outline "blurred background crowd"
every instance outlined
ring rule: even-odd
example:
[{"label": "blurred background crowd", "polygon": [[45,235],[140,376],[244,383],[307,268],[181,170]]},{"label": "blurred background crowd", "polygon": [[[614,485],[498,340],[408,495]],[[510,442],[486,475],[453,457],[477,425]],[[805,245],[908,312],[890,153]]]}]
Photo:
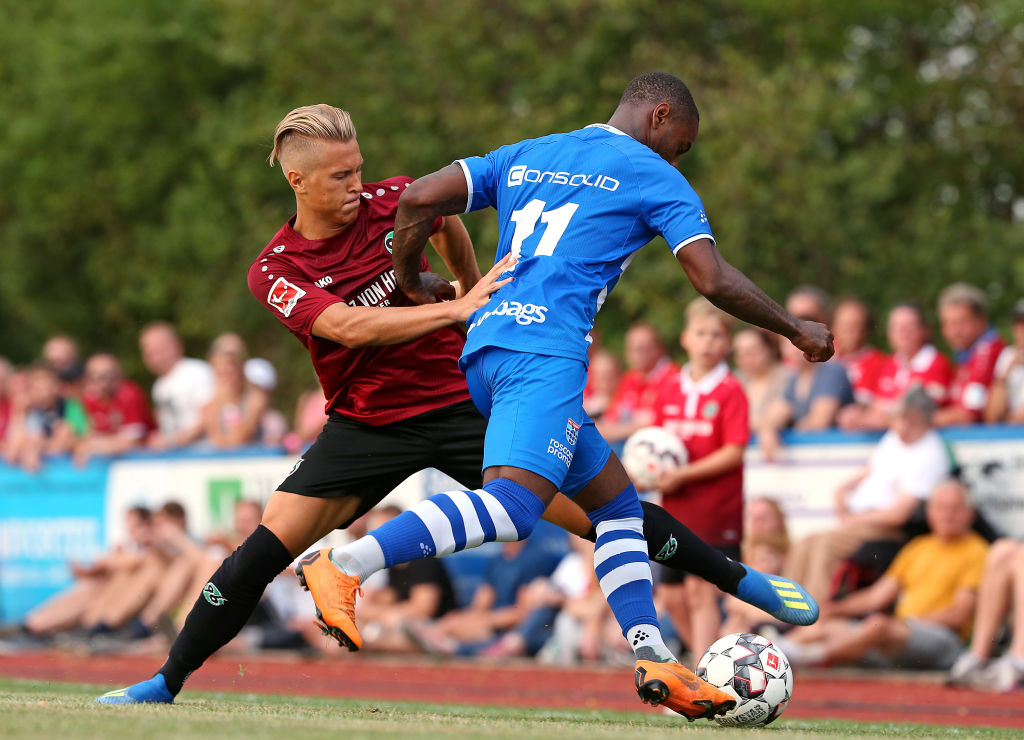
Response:
[{"label": "blurred background crowd", "polygon": [[[899,302],[881,316],[855,297],[833,301],[817,286],[796,286],[786,298],[787,310],[801,318],[828,322],[835,332],[837,355],[829,364],[813,365],[776,336],[748,326],[726,333],[719,360],[729,358],[747,401],[754,452],[770,462],[785,457],[786,430],[883,432],[864,470],[834,491],[836,529],[793,539],[783,510],[772,498],[741,499],[742,524],[728,542],[688,521],[709,542],[765,571],[784,573],[803,582],[824,606],[819,624],[792,630],[692,577],[661,570],[657,594],[664,621],[694,661],[720,633],[756,630],[772,636],[796,665],[862,664],[947,671],[949,680],[1011,691],[1024,678],[1024,543],[1004,538],[977,514],[940,428],[985,423],[1024,424],[1024,298],[1007,317],[989,317],[983,291],[961,282],[943,289],[934,308]],[[0,442],[6,462],[34,472],[61,454],[83,465],[95,456],[154,455],[181,448],[226,450],[254,444],[296,454],[313,440],[325,422],[323,394],[315,387],[295,399],[275,399],[276,371],[269,361],[249,356],[243,338],[230,332],[214,339],[205,359],[189,358],[173,325],[156,321],[139,332],[139,355],[154,379],[150,392],[123,375],[118,357],[101,351],[84,357],[72,336],[54,336],[45,342],[38,363],[18,369],[0,360]],[[497,659],[525,656],[547,661],[633,661],[594,579],[591,544],[544,527],[530,539],[441,560],[427,559],[391,569],[367,582],[359,613],[367,649]],[[66,644],[94,650],[163,650],[220,559],[258,525],[261,504],[243,499],[236,504],[233,529],[200,539],[190,535],[183,506],[171,500],[155,511],[139,506],[124,512],[127,540],[93,563],[72,563],[76,583],[7,630],[5,644]],[[665,389],[706,360],[676,364],[664,335],[683,328],[637,323],[626,334],[623,357],[594,341],[585,406],[609,440],[619,445],[634,432],[666,419]],[[315,654],[336,650],[311,622],[311,606],[288,569],[272,585],[248,628],[225,650],[296,649]],[[352,526],[356,536],[401,511],[382,505]],[[888,347],[877,349],[867,343],[874,321],[883,322]],[[677,492],[667,484],[645,494],[668,503]],[[930,327],[936,319],[947,354],[934,344]],[[670,510],[686,522],[695,501]],[[687,311],[687,325],[702,315]]]}]

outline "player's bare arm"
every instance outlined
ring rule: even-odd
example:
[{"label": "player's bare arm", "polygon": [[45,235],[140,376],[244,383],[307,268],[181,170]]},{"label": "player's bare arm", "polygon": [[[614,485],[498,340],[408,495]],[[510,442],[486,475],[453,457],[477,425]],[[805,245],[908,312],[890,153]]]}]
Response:
[{"label": "player's bare arm", "polygon": [[451,295],[446,290],[442,295],[447,298],[460,297],[473,287],[482,278],[469,234],[458,215],[444,216],[442,227],[430,237],[430,243],[451,271],[458,286],[453,287]]},{"label": "player's bare arm", "polygon": [[465,210],[468,196],[466,181],[462,169],[455,163],[415,181],[402,193],[396,215],[393,248],[393,262],[399,287],[411,299],[419,303],[432,303],[436,300],[437,290],[430,277],[426,277],[419,271],[420,259],[436,218],[453,216]]},{"label": "player's bare arm", "polygon": [[418,338],[445,326],[466,321],[472,313],[487,303],[491,294],[509,282],[512,278],[498,279],[499,275],[514,266],[510,255],[497,263],[463,298],[420,306],[383,308],[351,306],[343,302],[333,304],[323,311],[313,323],[312,333],[316,336],[334,341],[349,347],[359,347],[395,344]]},{"label": "player's bare arm", "polygon": [[810,361],[821,362],[828,360],[834,353],[832,332],[824,324],[796,319],[754,284],[747,276],[727,262],[709,239],[701,239],[685,246],[677,252],[677,258],[695,288],[715,305],[740,319],[784,336],[805,353],[805,357]]}]

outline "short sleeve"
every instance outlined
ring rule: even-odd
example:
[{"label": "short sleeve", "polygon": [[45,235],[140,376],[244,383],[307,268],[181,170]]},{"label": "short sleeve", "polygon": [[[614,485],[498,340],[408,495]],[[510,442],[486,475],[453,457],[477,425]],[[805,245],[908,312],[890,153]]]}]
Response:
[{"label": "short sleeve", "polygon": [[505,159],[504,154],[507,147],[503,147],[486,155],[456,160],[457,164],[462,168],[466,180],[468,193],[466,213],[489,207],[496,207],[497,201],[497,189],[502,173],[501,163]]},{"label": "short sleeve", "polygon": [[729,394],[723,399],[722,416],[721,420],[722,426],[722,441],[723,445],[731,444],[746,447],[749,441],[750,432],[749,427],[749,409],[747,397],[741,386],[737,382],[731,389]]},{"label": "short sleeve", "polygon": [[[250,269],[248,277],[250,291],[281,323],[294,333],[308,336],[317,317],[327,308],[344,300],[320,288],[281,258],[272,258],[266,262],[254,264]],[[263,266],[268,270],[263,272]]]},{"label": "short sleeve", "polygon": [[637,167],[642,199],[644,217],[649,227],[664,238],[674,254],[690,243],[704,238],[715,241],[701,200],[680,172],[659,157],[654,162],[645,157]]},{"label": "short sleeve", "polygon": [[913,559],[915,550],[920,546],[921,540],[918,538],[903,546],[898,552],[896,556],[884,575],[896,579],[901,585],[905,586],[909,566]]},{"label": "short sleeve", "polygon": [[837,363],[821,364],[812,388],[812,400],[819,397],[828,397],[837,399],[841,406],[853,402],[854,398],[851,384],[844,368]]}]

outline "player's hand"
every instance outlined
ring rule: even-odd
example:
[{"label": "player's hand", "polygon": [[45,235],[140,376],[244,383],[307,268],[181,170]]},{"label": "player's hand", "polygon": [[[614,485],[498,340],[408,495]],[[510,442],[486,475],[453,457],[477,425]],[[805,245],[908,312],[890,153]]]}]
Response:
[{"label": "player's hand", "polygon": [[491,295],[505,285],[513,280],[511,276],[501,280],[497,279],[502,273],[512,269],[517,261],[509,254],[495,264],[487,274],[463,297],[452,302],[456,309],[456,316],[458,321],[466,321],[470,315],[487,303]]},{"label": "player's hand", "polygon": [[834,341],[832,333],[828,326],[817,322],[801,320],[799,333],[791,339],[793,345],[804,352],[804,357],[810,362],[825,362],[834,355]]},{"label": "player's hand", "polygon": [[439,300],[450,300],[456,298],[456,291],[451,282],[434,272],[420,272],[419,277],[419,285],[408,290],[403,288],[403,292],[414,302],[418,304],[426,304],[435,303]]}]

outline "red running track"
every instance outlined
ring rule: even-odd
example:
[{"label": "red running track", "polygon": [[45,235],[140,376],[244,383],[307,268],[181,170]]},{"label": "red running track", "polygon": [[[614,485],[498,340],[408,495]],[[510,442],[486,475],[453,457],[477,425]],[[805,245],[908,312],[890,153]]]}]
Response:
[{"label": "red running track", "polygon": [[[213,658],[190,678],[188,688],[200,690],[317,696],[383,700],[568,709],[598,709],[641,712],[651,710],[637,701],[629,668],[554,668],[524,662],[501,665],[463,662],[440,662],[414,658],[351,656],[340,660],[257,657]],[[831,675],[826,672],[797,672],[794,697],[786,711],[786,718],[823,718],[878,722],[895,722],[1024,728],[1024,692],[998,694],[950,688],[931,682],[887,677],[872,681]],[[65,653],[31,653],[0,657],[0,676],[52,681],[98,683],[118,687],[149,677],[160,662],[158,658],[133,656],[82,656]]]}]

